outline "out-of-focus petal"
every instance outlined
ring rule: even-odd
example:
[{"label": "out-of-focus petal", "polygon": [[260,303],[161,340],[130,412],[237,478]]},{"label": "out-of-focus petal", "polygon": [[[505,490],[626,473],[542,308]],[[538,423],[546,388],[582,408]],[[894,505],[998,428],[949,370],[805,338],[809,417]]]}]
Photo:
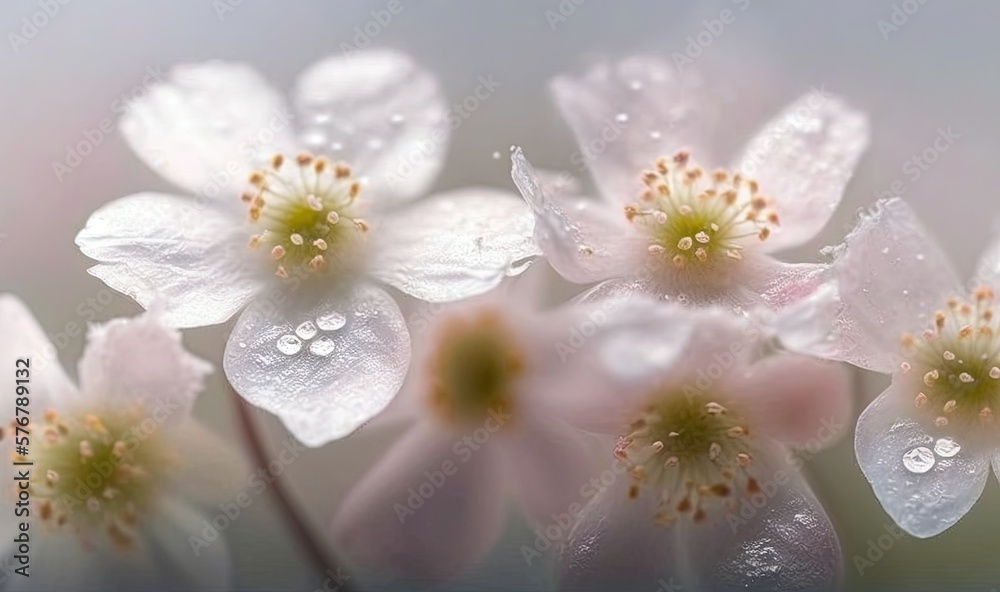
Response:
[{"label": "out-of-focus petal", "polygon": [[461,435],[428,423],[419,425],[407,433],[354,488],[340,505],[332,524],[333,540],[348,558],[362,565],[413,578],[445,579],[476,563],[490,549],[501,535],[504,522],[504,484],[500,476],[499,441],[488,441],[474,450],[462,443]]},{"label": "out-of-focus petal", "polygon": [[757,409],[757,419],[763,422],[766,433],[776,440],[801,446],[809,446],[811,452],[833,444],[849,430],[850,426],[845,423],[851,420],[852,400],[851,375],[845,365],[796,354],[777,354],[752,365],[747,376],[740,376],[737,393]]},{"label": "out-of-focus petal", "polygon": [[975,273],[973,277],[973,282],[977,284],[983,284],[992,286],[996,288],[1000,288],[1000,236],[996,236],[984,250],[977,263]]},{"label": "out-of-focus petal", "polygon": [[820,88],[800,98],[767,124],[748,145],[734,168],[759,182],[761,193],[776,199],[781,225],[773,228],[772,236],[761,246],[770,251],[796,246],[814,237],[826,224],[838,205],[860,159],[868,145],[870,133],[866,116]]},{"label": "out-of-focus petal", "polygon": [[570,504],[581,502],[580,489],[595,475],[600,473],[599,468],[577,433],[560,421],[549,418],[528,418],[517,417],[501,435],[503,439],[498,439],[507,469],[505,473],[519,497],[523,510],[536,522],[543,525],[553,524],[560,514],[565,514]]},{"label": "out-of-focus petal", "polygon": [[[77,389],[69,380],[59,362],[58,352],[25,304],[13,294],[0,294],[0,362],[9,368],[13,379],[27,379],[33,408],[40,411],[47,407],[55,407],[79,399]],[[2,418],[5,424],[12,420],[14,411],[12,401],[5,409],[12,415]],[[13,381],[8,392],[13,396],[16,389]],[[27,359],[27,363],[19,363],[20,359]]]},{"label": "out-of-focus petal", "polygon": [[209,592],[228,589],[232,568],[232,561],[225,532],[210,541],[201,538],[206,530],[205,525],[208,518],[179,500],[166,499],[159,504],[145,531],[150,553],[162,561],[163,579],[158,580],[164,588]]},{"label": "out-of-focus petal", "polygon": [[335,159],[343,159],[359,171],[366,183],[366,191],[376,196],[377,201],[388,204],[405,201],[423,195],[434,181],[443,164],[447,152],[450,122],[446,116],[446,103],[436,80],[405,54],[387,50],[371,50],[352,55],[328,57],[312,65],[301,74],[295,91],[300,143],[314,152],[328,154]]},{"label": "out-of-focus petal", "polygon": [[161,72],[150,72],[152,86],[146,96],[123,105],[124,113],[119,127],[125,139],[142,160],[166,179],[200,196],[235,200],[246,181],[248,173],[274,153],[292,149],[292,114],[287,109],[284,99],[255,70],[243,64],[211,61],[206,63],[178,65],[171,69],[165,80]]},{"label": "out-of-focus petal", "polygon": [[410,353],[408,333],[399,307],[385,291],[375,286],[361,284],[321,294],[303,289],[297,292],[261,295],[240,316],[226,346],[224,358],[225,374],[236,391],[251,403],[279,416],[292,433],[306,445],[315,447],[348,435],[382,410],[396,396],[407,370]]},{"label": "out-of-focus petal", "polygon": [[616,63],[603,62],[597,64],[581,77],[560,76],[552,81],[551,90],[556,102],[573,131],[581,150],[573,158],[575,164],[587,164],[604,198],[614,203],[626,203],[635,199],[641,188],[641,171],[652,167],[658,157],[671,155],[681,148],[688,148],[697,162],[712,164],[710,140],[715,125],[718,100],[692,69],[682,73],[658,57],[641,54]]},{"label": "out-of-focus petal", "polygon": [[98,550],[85,551],[77,537],[61,532],[55,533],[42,531],[33,534],[31,546],[32,560],[28,569],[29,577],[24,577],[12,571],[22,565],[11,556],[4,558],[5,566],[10,566],[9,571],[4,567],[3,591],[8,592],[51,592],[57,590],[70,590],[84,592],[102,592],[108,589],[107,564],[102,562],[102,553]]},{"label": "out-of-focus petal", "polygon": [[571,282],[586,283],[628,274],[638,268],[639,263],[633,255],[642,247],[633,239],[622,211],[607,204],[563,195],[558,197],[549,195],[519,148],[512,155],[512,175],[515,183],[535,214],[534,238],[549,262],[560,275]]},{"label": "out-of-focus petal", "polygon": [[950,432],[945,436],[962,447],[957,454],[942,456],[935,452],[936,443],[944,434],[931,435],[925,427],[913,419],[913,395],[897,380],[861,414],[856,428],[855,447],[858,462],[883,507],[898,525],[913,536],[924,538],[936,535],[951,527],[974,505],[983,491],[989,472],[990,457],[961,434]]},{"label": "out-of-focus petal", "polygon": [[115,319],[104,324],[92,325],[87,335],[87,345],[78,365],[81,391],[86,398],[115,406],[126,406],[137,401],[160,422],[176,425],[185,420],[204,385],[204,377],[213,371],[211,365],[187,352],[182,345],[180,331],[162,325],[155,310],[129,319]]},{"label": "out-of-focus petal", "polygon": [[237,234],[241,226],[233,214],[212,204],[195,202],[184,198],[156,193],[140,193],[116,200],[95,211],[75,239],[83,254],[100,262],[88,271],[112,288],[133,298],[146,309],[158,297],[164,301],[163,321],[167,324],[184,328],[216,324],[226,321],[262,287],[263,281],[255,268],[251,265],[246,245],[250,237]]},{"label": "out-of-focus petal", "polygon": [[[239,492],[246,486],[250,471],[248,462],[238,451],[234,442],[226,440],[215,431],[191,418],[171,431],[170,436],[180,462],[173,485],[180,499],[214,507]],[[289,438],[289,446],[296,445],[293,439]]]},{"label": "out-of-focus petal", "polygon": [[414,297],[431,302],[445,302],[457,300],[485,292],[495,287],[506,277],[521,274],[539,253],[532,237],[533,219],[525,203],[511,193],[482,188],[457,190],[428,198],[386,217],[376,229],[378,244],[374,245],[371,266],[373,276]]}]

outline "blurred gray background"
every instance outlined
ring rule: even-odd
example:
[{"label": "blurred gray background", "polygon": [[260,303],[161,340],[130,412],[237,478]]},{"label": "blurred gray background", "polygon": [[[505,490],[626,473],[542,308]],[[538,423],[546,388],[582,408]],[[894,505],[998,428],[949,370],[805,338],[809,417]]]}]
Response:
[{"label": "blurred gray background", "polygon": [[[785,102],[821,83],[872,115],[873,144],[836,217],[819,239],[789,256],[813,261],[818,247],[840,240],[857,210],[900,180],[903,193],[946,247],[960,271],[967,275],[994,227],[1000,208],[992,186],[1000,159],[1000,77],[999,3],[932,0],[765,3],[570,0],[453,2],[400,0],[404,9],[379,31],[370,44],[407,50],[439,78],[450,101],[459,101],[473,90],[480,75],[491,75],[502,85],[456,132],[438,190],[482,183],[512,190],[506,149],[521,144],[537,165],[572,170],[573,140],[547,96],[546,81],[560,72],[581,70],[589,56],[639,51],[683,52],[689,40],[728,7],[737,14],[700,57],[731,72],[738,100],[731,119],[733,147]],[[147,69],[212,58],[247,61],[285,90],[304,66],[349,44],[387,1],[149,0],[62,0],[57,13],[24,44],[13,38],[42,7],[37,0],[6,0],[0,7],[0,71],[3,124],[0,149],[0,291],[13,291],[29,303],[53,337],[96,312],[96,320],[138,312],[138,307],[84,272],[88,264],[71,240],[93,209],[111,199],[145,189],[172,189],[136,159],[114,131],[101,139],[79,165],[58,179],[52,166],[106,118],[115,118],[115,100],[141,83]],[[835,449],[812,458],[806,466],[840,533],[850,590],[993,590],[1000,585],[1000,497],[992,478],[980,503],[955,527],[931,541],[902,537],[860,574],[852,558],[866,556],[890,523],[854,463],[849,434]],[[240,589],[322,588],[324,576],[313,572],[285,530],[273,506],[262,498],[234,525]],[[305,454],[284,473],[301,506],[321,528],[341,497],[385,447],[389,438],[363,434]],[[544,569],[525,566],[517,547],[533,535],[514,524],[510,548],[500,548],[453,588],[507,590],[516,587],[543,589]],[[239,444],[221,375],[215,375],[197,413]],[[228,326],[189,331],[185,339],[194,352],[219,364]],[[916,176],[911,159],[931,147],[941,128],[958,135],[953,145]],[[859,374],[859,410],[888,383],[884,377]],[[256,414],[273,450],[287,435],[274,419]],[[81,351],[82,337],[67,338],[59,356],[71,369]],[[568,17],[552,26],[546,11],[561,11]]]}]

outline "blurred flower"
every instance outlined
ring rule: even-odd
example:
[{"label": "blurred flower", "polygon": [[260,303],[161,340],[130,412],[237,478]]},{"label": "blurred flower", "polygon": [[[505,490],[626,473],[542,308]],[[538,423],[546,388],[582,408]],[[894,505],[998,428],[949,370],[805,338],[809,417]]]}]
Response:
[{"label": "blurred flower", "polygon": [[841,576],[842,560],[837,538],[829,519],[798,470],[803,461],[789,450],[788,445],[809,445],[811,451],[838,438],[850,413],[850,382],[843,366],[796,354],[779,353],[760,359],[755,348],[763,329],[723,309],[692,310],[636,297],[622,313],[612,316],[591,342],[577,353],[575,380],[564,387],[562,398],[554,402],[570,423],[589,431],[618,437],[613,447],[613,472],[620,476],[595,493],[572,528],[558,563],[560,587],[566,590],[653,590],[661,580],[700,590],[807,590],[834,589]]},{"label": "blurred flower", "polygon": [[[981,496],[992,464],[1000,473],[1000,435],[995,415],[1000,412],[1000,329],[995,290],[1000,284],[1000,242],[994,243],[980,261],[975,278],[964,289],[948,259],[906,203],[896,198],[879,202],[833,252],[832,285],[795,305],[794,315],[779,330],[787,347],[892,375],[892,383],[859,417],[855,440],[856,457],[880,502],[900,527],[916,537],[929,537],[941,533],[960,519]],[[799,324],[793,319],[800,314],[818,319],[817,323]]]},{"label": "blurred flower", "polygon": [[247,66],[216,62],[176,67],[169,82],[154,87],[146,99],[130,104],[120,129],[141,158],[169,180],[198,195],[196,199],[146,192],[115,200],[94,213],[76,239],[83,253],[101,262],[89,272],[146,306],[157,295],[165,300],[165,321],[182,328],[222,323],[245,306],[227,345],[223,369],[236,390],[250,402],[278,415],[301,441],[314,447],[347,435],[385,407],[401,385],[409,358],[409,342],[402,316],[392,297],[374,282],[382,282],[417,298],[441,303],[488,291],[508,275],[518,274],[537,252],[531,237],[533,221],[521,199],[497,190],[474,188],[439,194],[412,206],[407,203],[426,192],[443,164],[449,131],[445,102],[434,79],[403,54],[383,51],[325,59],[307,69],[297,81],[294,112],[288,112],[280,95]]},{"label": "blurred flower", "polygon": [[401,394],[376,422],[384,424],[408,419],[413,425],[380,461],[362,479],[339,506],[332,527],[334,540],[349,558],[365,566],[386,570],[406,577],[449,578],[483,557],[500,537],[505,523],[505,491],[514,490],[528,519],[547,524],[577,498],[580,487],[592,476],[591,456],[586,453],[574,430],[549,415],[545,401],[562,368],[560,350],[553,346],[574,322],[585,321],[580,308],[536,315],[525,302],[496,292],[446,308],[433,318],[418,320],[425,328],[415,342],[414,364]]},{"label": "blurred flower", "polygon": [[[227,445],[190,418],[190,410],[212,366],[184,351],[177,330],[164,328],[153,311],[133,319],[117,319],[90,329],[86,348],[78,366],[79,389],[70,382],[53,355],[56,351],[23,303],[7,294],[0,296],[0,322],[5,330],[0,340],[0,358],[9,363],[30,356],[30,361],[16,366],[24,387],[16,404],[27,412],[17,414],[8,433],[5,428],[2,446],[16,460],[31,462],[28,466],[3,465],[9,496],[30,486],[29,515],[5,511],[2,526],[8,554],[16,553],[13,543],[23,521],[30,524],[31,557],[29,576],[9,575],[4,590],[119,589],[163,587],[167,581],[188,589],[221,589],[227,586],[231,564],[226,541],[222,538],[193,550],[188,537],[203,531],[203,516],[196,508],[201,504],[217,504],[240,477],[241,461]],[[18,418],[30,418],[28,426],[17,429]],[[30,436],[22,442],[25,428]]]},{"label": "blurred flower", "polygon": [[634,57],[615,64],[600,63],[581,78],[559,77],[552,82],[552,91],[582,150],[573,159],[576,165],[590,167],[602,201],[586,200],[538,179],[520,150],[513,152],[513,179],[536,214],[535,238],[554,268],[567,280],[578,283],[603,282],[582,296],[583,300],[626,294],[637,291],[696,305],[717,304],[742,311],[762,302],[776,309],[811,292],[820,282],[823,266],[808,264],[786,264],[771,257],[769,253],[805,243],[820,231],[834,211],[858,161],[868,145],[867,118],[819,88],[792,104],[759,132],[729,169],[705,170],[699,164],[721,163],[720,155],[710,150],[718,101],[693,74],[679,75],[674,68],[656,57]]}]

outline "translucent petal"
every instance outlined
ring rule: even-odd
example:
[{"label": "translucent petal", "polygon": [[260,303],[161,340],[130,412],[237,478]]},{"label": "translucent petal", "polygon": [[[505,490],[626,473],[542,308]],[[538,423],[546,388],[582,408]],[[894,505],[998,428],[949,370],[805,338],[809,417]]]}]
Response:
[{"label": "translucent petal", "polygon": [[414,297],[431,302],[453,301],[485,292],[495,287],[506,277],[521,274],[539,253],[532,237],[533,219],[526,204],[511,193],[482,188],[457,190],[430,197],[386,217],[374,231],[378,243],[373,245],[371,272],[373,276]]},{"label": "translucent petal", "polygon": [[482,558],[500,537],[504,522],[504,490],[499,471],[498,442],[488,441],[471,448],[462,443],[463,434],[426,423],[407,432],[354,488],[340,505],[332,525],[333,538],[341,553],[359,564],[409,578],[442,579],[453,576]]},{"label": "translucent petal", "polygon": [[446,118],[446,102],[434,77],[422,69],[408,55],[388,50],[371,50],[353,54],[328,57],[307,68],[299,78],[295,91],[296,105],[299,115],[300,142],[311,151],[325,153],[337,160],[344,160],[357,169],[367,182],[366,191],[383,203],[406,201],[425,194],[441,169],[447,152],[451,121]]},{"label": "translucent petal", "polygon": [[204,539],[206,516],[179,500],[167,499],[161,502],[154,513],[146,530],[148,546],[154,557],[162,558],[163,573],[159,581],[162,585],[169,581],[169,588],[197,591],[227,590],[233,566],[225,531],[213,540]]},{"label": "translucent petal", "polygon": [[977,263],[975,274],[972,281],[973,285],[983,284],[1000,288],[1000,236],[995,236],[988,246],[984,250]]},{"label": "translucent petal", "polygon": [[[896,377],[891,386],[869,405],[858,420],[855,439],[855,450],[859,464],[883,507],[898,525],[913,536],[924,538],[934,536],[951,527],[974,505],[983,491],[989,471],[990,457],[967,440],[967,435],[924,426],[913,418],[913,393]],[[961,450],[955,456],[943,457],[933,452],[937,438],[945,435],[961,445]],[[904,464],[904,456],[908,453],[912,460]]]},{"label": "translucent petal", "polygon": [[138,401],[158,423],[177,425],[187,418],[194,403],[204,386],[204,377],[213,370],[210,364],[188,353],[182,345],[180,331],[163,326],[155,309],[132,319],[115,319],[104,324],[92,325],[87,336],[87,345],[79,363],[80,387],[85,397],[118,406],[126,406]]},{"label": "translucent petal", "polygon": [[[174,449],[181,460],[173,485],[179,498],[189,502],[216,506],[245,487],[251,470],[249,463],[239,451],[237,443],[198,421],[191,419],[178,426],[170,432]],[[305,449],[289,436],[283,444],[294,452]]]},{"label": "translucent petal", "polygon": [[870,132],[866,116],[828,93],[821,87],[800,98],[767,124],[746,147],[740,159],[733,167],[759,182],[761,193],[776,199],[781,224],[773,229],[772,236],[761,246],[770,251],[796,246],[813,238],[826,224],[838,205],[860,159],[869,144]]},{"label": "translucent petal", "polygon": [[[64,372],[58,358],[58,352],[25,304],[13,294],[0,293],[0,325],[3,329],[0,335],[0,359],[9,366],[12,379],[28,378],[32,407],[41,411],[46,407],[57,407],[68,402],[77,400],[79,396],[76,386],[72,384]],[[15,360],[28,359],[26,368]],[[9,406],[7,412],[13,415],[14,407]],[[11,421],[11,417],[4,417],[4,423]],[[14,386],[12,382],[10,393],[14,393]],[[4,441],[12,441],[9,437]]]},{"label": "translucent petal", "polygon": [[587,164],[604,198],[614,203],[626,203],[635,199],[641,189],[641,172],[651,167],[659,156],[669,156],[681,148],[691,149],[695,161],[709,165],[713,162],[709,144],[715,121],[718,101],[691,68],[682,73],[656,56],[640,55],[616,63],[600,62],[580,77],[561,76],[552,81],[551,89],[556,102],[573,131],[581,150],[573,158],[574,164]]},{"label": "translucent petal", "polygon": [[154,77],[160,82],[152,86],[146,96],[123,105],[124,113],[119,127],[124,138],[143,161],[165,178],[197,195],[209,198],[234,199],[246,182],[247,174],[274,153],[293,149],[291,123],[294,117],[287,109],[283,97],[250,67],[242,64],[212,61],[174,66],[164,80],[161,72]]},{"label": "translucent petal", "polygon": [[100,262],[88,271],[114,289],[133,298],[147,309],[157,296],[164,301],[163,321],[170,325],[184,328],[218,324],[230,318],[264,285],[258,270],[252,266],[247,245],[249,234],[241,234],[242,223],[229,212],[214,205],[158,193],[140,193],[116,200],[95,211],[75,239],[83,254]]},{"label": "translucent petal", "polygon": [[615,207],[567,195],[558,196],[550,195],[519,148],[512,154],[512,176],[521,193],[533,210],[535,218],[534,237],[549,262],[563,278],[576,283],[588,283],[626,274],[637,269],[640,263],[634,255],[641,247],[637,238],[633,239],[622,211]]},{"label": "translucent petal", "polygon": [[[239,318],[227,343],[224,358],[225,373],[235,390],[249,402],[278,415],[294,435],[307,446],[318,446],[348,435],[385,408],[397,393],[406,373],[410,354],[409,337],[400,309],[382,288],[361,284],[322,294],[303,289],[293,293],[279,292],[258,297]],[[298,336],[295,330],[307,320],[319,328],[309,340]]]}]

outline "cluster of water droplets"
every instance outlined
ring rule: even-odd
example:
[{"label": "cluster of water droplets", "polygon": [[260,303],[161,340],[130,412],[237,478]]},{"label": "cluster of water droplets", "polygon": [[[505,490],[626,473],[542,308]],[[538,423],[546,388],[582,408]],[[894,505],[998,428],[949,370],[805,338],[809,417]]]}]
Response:
[{"label": "cluster of water droplets", "polygon": [[322,357],[329,356],[335,350],[335,341],[327,333],[332,333],[341,329],[346,325],[347,319],[343,314],[333,311],[319,316],[312,320],[303,321],[295,328],[293,333],[284,334],[278,337],[275,345],[277,350],[283,354],[290,356],[299,354],[305,347],[310,354]]},{"label": "cluster of water droplets", "polygon": [[954,440],[950,438],[938,438],[933,445],[933,449],[926,446],[918,446],[903,454],[902,461],[905,468],[912,473],[917,474],[922,474],[931,470],[937,462],[937,457],[944,458],[950,458],[955,456],[961,451],[961,446]]}]

